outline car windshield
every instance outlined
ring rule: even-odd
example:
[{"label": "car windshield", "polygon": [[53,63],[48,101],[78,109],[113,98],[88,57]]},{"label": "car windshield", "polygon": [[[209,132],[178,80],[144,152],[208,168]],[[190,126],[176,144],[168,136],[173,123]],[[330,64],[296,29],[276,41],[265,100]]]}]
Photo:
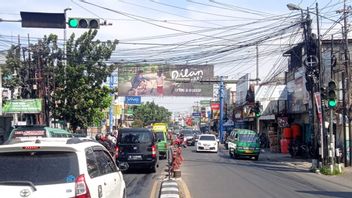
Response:
[{"label": "car windshield", "polygon": [[184,130],[180,132],[182,133],[186,136],[191,136],[195,133],[191,130]]},{"label": "car windshield", "polygon": [[156,133],[156,137],[159,141],[160,140],[164,141],[164,133],[162,132],[156,132],[155,135]]},{"label": "car windshield", "polygon": [[121,138],[120,143],[147,143],[152,142],[152,137],[151,133],[146,131],[147,132],[124,132],[121,134]]},{"label": "car windshield", "polygon": [[255,134],[240,134],[239,137],[239,141],[246,142],[256,142],[258,140],[258,136]]},{"label": "car windshield", "polygon": [[75,181],[71,178],[76,178],[79,174],[78,160],[76,154],[71,152],[41,152],[22,152],[0,153],[0,182],[13,181],[29,181],[36,185],[57,184],[71,182]]},{"label": "car windshield", "polygon": [[215,136],[200,136],[199,140],[204,141],[215,141]]}]

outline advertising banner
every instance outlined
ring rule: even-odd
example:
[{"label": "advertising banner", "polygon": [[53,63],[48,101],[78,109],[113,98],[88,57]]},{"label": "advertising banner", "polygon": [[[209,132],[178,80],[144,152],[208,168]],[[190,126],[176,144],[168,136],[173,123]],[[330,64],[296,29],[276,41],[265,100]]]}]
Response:
[{"label": "advertising banner", "polygon": [[118,84],[119,96],[192,96],[211,97],[213,94],[213,87],[208,84],[203,84],[198,81],[214,78],[214,65],[120,65],[118,71]]},{"label": "advertising banner", "polygon": [[247,92],[249,88],[249,74],[247,74],[239,78],[237,85],[236,83],[236,104],[238,105],[242,105],[247,102],[246,101]]},{"label": "advertising banner", "polygon": [[6,102],[3,107],[3,112],[6,113],[40,113],[42,110],[42,99],[20,99],[18,100],[11,100]]},{"label": "advertising banner", "polygon": [[125,104],[136,105],[141,104],[141,96],[126,96],[125,99]]}]

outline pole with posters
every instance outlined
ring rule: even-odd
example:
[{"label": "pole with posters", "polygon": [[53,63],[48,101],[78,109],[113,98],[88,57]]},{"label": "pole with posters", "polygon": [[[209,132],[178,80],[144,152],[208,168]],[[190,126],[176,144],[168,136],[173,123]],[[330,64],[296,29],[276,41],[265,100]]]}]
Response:
[{"label": "pole with posters", "polygon": [[324,156],[324,148],[323,133],[323,120],[322,115],[321,100],[321,96],[320,92],[315,92],[314,95],[317,111],[319,121],[320,135],[320,143],[319,154],[320,152],[322,162],[323,162]]}]

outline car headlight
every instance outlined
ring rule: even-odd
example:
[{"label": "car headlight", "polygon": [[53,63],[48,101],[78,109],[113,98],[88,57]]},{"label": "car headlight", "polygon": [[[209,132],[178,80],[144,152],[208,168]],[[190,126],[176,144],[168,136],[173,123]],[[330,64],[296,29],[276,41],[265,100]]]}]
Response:
[{"label": "car headlight", "polygon": [[216,144],[218,143],[214,142],[214,146],[218,145]]},{"label": "car headlight", "polygon": [[203,145],[199,142],[196,144],[199,146]]},{"label": "car headlight", "polygon": [[244,148],[242,146],[238,146],[237,149],[242,150]]}]

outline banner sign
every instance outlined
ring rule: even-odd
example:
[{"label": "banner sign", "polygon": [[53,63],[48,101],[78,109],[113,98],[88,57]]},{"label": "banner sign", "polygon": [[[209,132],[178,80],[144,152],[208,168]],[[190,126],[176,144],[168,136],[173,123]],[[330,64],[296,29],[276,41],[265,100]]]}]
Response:
[{"label": "banner sign", "polygon": [[212,103],[211,105],[211,109],[214,110],[220,110],[220,103]]},{"label": "banner sign", "polygon": [[118,84],[119,96],[190,96],[211,97],[213,93],[213,87],[208,84],[203,84],[199,82],[201,80],[212,79],[214,75],[214,65],[149,65],[121,65],[118,69]]},{"label": "banner sign", "polygon": [[3,107],[3,112],[6,113],[40,113],[42,110],[42,99],[20,99],[18,100],[10,100],[5,103]]},{"label": "banner sign", "polygon": [[125,99],[125,103],[128,104],[141,104],[141,96],[126,96]]}]

